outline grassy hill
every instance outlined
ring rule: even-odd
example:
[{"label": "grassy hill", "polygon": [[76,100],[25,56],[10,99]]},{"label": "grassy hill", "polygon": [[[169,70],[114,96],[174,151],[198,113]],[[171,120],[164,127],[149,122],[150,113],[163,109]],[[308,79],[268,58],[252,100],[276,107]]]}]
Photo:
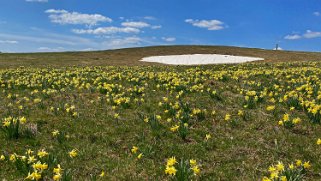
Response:
[{"label": "grassy hill", "polygon": [[[290,180],[321,180],[321,70],[320,53],[274,51],[229,47],[187,46],[152,47],[92,52],[15,54],[1,54],[0,87],[0,180],[59,180],[63,181],[76,180],[175,180],[179,181],[196,180],[258,180],[271,181]],[[145,56],[185,53],[214,53],[262,57],[275,63],[250,63],[230,65],[192,66],[110,66],[96,67],[92,65],[151,65],[136,61]],[[10,69],[4,67],[18,67]]]},{"label": "grassy hill", "polygon": [[193,54],[222,54],[246,56],[261,57],[266,59],[265,62],[296,61],[321,61],[321,53],[311,52],[280,51],[267,50],[252,48],[246,48],[222,46],[156,46],[154,47],[132,48],[113,50],[86,52],[73,52],[51,53],[4,53],[0,54],[0,67],[34,66],[53,66],[57,67],[64,66],[83,66],[98,65],[102,66],[111,65],[125,65],[129,66],[136,65],[151,65],[151,63],[138,62],[140,59],[147,56],[164,55]]}]

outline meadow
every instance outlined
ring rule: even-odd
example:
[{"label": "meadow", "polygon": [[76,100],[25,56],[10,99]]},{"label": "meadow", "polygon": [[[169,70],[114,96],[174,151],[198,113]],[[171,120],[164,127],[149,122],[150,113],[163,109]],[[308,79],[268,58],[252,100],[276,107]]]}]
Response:
[{"label": "meadow", "polygon": [[229,180],[321,180],[321,129],[320,125],[321,115],[321,62],[309,62],[251,63],[232,65],[190,66],[72,66],[60,68],[48,66],[39,68],[34,67],[0,68],[0,118],[1,122],[0,137],[0,178],[8,180]]}]

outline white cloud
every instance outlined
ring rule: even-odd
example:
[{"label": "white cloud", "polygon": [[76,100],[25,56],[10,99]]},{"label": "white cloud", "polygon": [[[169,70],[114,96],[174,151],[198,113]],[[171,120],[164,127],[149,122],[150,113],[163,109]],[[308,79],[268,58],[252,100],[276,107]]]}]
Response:
[{"label": "white cloud", "polygon": [[305,34],[303,34],[304,39],[305,38],[309,38],[308,39],[321,37],[321,32],[314,32],[310,30],[307,30]]},{"label": "white cloud", "polygon": [[155,25],[150,28],[152,29],[159,29],[163,27],[160,25]]},{"label": "white cloud", "polygon": [[192,24],[194,26],[201,28],[207,28],[209,30],[219,30],[224,29],[224,23],[218,20],[200,20],[186,19],[185,22],[188,23]]},{"label": "white cloud", "polygon": [[88,39],[75,36],[69,36],[57,34],[46,34],[39,36],[29,36],[10,34],[6,34],[0,33],[0,38],[6,39],[10,39],[14,41],[24,41],[38,43],[55,44],[66,45],[75,46],[73,45],[85,44],[89,46],[95,43]]},{"label": "white cloud", "polygon": [[95,35],[104,34],[108,34],[125,33],[139,33],[140,31],[139,29],[131,27],[116,27],[113,26],[109,27],[101,27],[94,29],[74,29],[71,31],[77,34],[97,34]]},{"label": "white cloud", "polygon": [[99,14],[84,14],[76,12],[69,12],[65,10],[48,9],[48,10],[44,11],[49,14],[49,18],[51,21],[51,22],[60,24],[64,25],[65,24],[82,24],[91,26],[96,25],[100,22],[112,22],[112,19]]},{"label": "white cloud", "polygon": [[283,38],[289,40],[295,40],[303,38],[302,37],[302,36],[297,34],[293,34],[291,35],[287,35]]},{"label": "white cloud", "polygon": [[53,9],[49,9],[45,11],[45,13],[54,14],[59,14],[68,13],[68,11],[62,9],[62,10],[57,9],[59,10]]},{"label": "white cloud", "polygon": [[139,45],[143,40],[141,38],[134,36],[132,37],[118,38],[109,40],[102,43],[104,47],[113,49],[118,48],[123,48],[131,46]]},{"label": "white cloud", "polygon": [[301,35],[297,34],[287,35],[283,38],[289,40],[296,40],[304,38],[307,39],[320,38],[321,36],[321,32],[316,32],[309,30],[308,30],[303,34]]},{"label": "white cloud", "polygon": [[45,3],[49,1],[47,0],[26,0],[26,2],[38,2]]},{"label": "white cloud", "polygon": [[167,42],[171,42],[176,41],[176,38],[174,37],[162,37],[162,41],[163,40]]},{"label": "white cloud", "polygon": [[0,43],[3,44],[18,44],[18,41],[12,40],[0,40]]},{"label": "white cloud", "polygon": [[121,25],[126,27],[141,28],[150,27],[150,24],[146,23],[147,22],[137,21],[138,22],[132,21],[128,21],[130,22],[125,22],[121,23]]},{"label": "white cloud", "polygon": [[156,20],[156,18],[152,16],[146,16],[142,18],[145,18],[143,19],[150,20]]},{"label": "white cloud", "polygon": [[313,12],[313,15],[317,16],[321,16],[321,13],[319,12]]},{"label": "white cloud", "polygon": [[65,48],[63,47],[50,48],[48,47],[40,47],[37,49],[41,52],[60,52],[65,50]]},{"label": "white cloud", "polygon": [[92,48],[86,48],[84,49],[79,50],[81,51],[94,51],[94,49]]}]

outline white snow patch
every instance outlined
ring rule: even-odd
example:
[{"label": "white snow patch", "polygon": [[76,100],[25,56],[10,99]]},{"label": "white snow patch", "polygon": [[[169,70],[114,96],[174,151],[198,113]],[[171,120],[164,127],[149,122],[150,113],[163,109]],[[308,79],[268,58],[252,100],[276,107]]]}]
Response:
[{"label": "white snow patch", "polygon": [[224,64],[239,63],[243,63],[247,62],[265,60],[262,58],[254,57],[234,56],[229,55],[211,54],[188,54],[184,55],[175,55],[159,56],[155,56],[145,57],[139,61],[148,62],[153,62],[165,64],[178,65],[195,65],[214,64]]}]

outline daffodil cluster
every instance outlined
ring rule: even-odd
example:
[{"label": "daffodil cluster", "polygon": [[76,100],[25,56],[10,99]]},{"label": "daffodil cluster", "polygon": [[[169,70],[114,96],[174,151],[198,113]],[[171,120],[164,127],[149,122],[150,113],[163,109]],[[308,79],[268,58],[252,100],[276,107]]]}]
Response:
[{"label": "daffodil cluster", "polygon": [[166,174],[174,177],[178,180],[189,180],[194,176],[200,175],[200,166],[195,159],[187,160],[182,159],[180,162],[177,162],[176,158],[174,157],[170,157],[172,158],[168,158],[166,162],[165,173]]},{"label": "daffodil cluster", "polygon": [[267,176],[263,177],[262,181],[290,181],[297,180],[301,180],[305,179],[303,178],[306,172],[311,166],[309,161],[305,162],[303,162],[300,160],[296,160],[296,162],[295,163],[291,163],[287,165],[281,162],[276,163],[278,164],[272,165],[268,168],[269,176]]}]

